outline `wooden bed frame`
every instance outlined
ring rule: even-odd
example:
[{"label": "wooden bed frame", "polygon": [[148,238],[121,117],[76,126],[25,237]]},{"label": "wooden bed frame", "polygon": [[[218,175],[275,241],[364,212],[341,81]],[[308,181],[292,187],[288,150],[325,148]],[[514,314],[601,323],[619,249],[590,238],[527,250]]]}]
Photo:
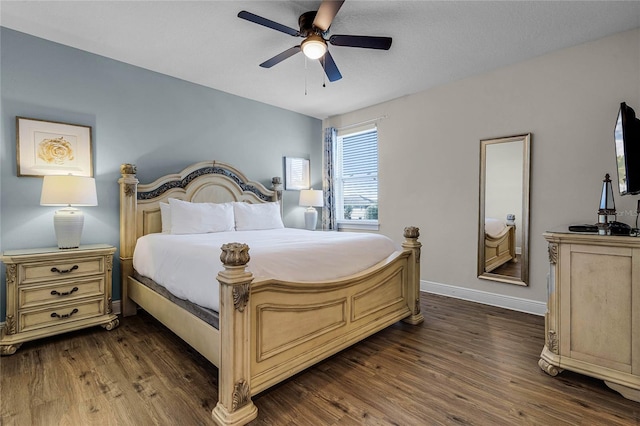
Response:
[{"label": "wooden bed frame", "polygon": [[166,202],[170,197],[196,202],[216,202],[243,201],[253,203],[278,201],[281,194],[280,178],[273,178],[274,189],[270,190],[259,183],[249,180],[238,170],[227,164],[216,162],[200,162],[178,173],[165,176],[147,185],[138,185],[135,165],[122,164],[120,184],[120,255],[122,274],[122,311],[124,316],[135,314],[138,306],[155,317],[219,368],[218,402],[211,415],[217,424],[236,425],[246,424],[257,416],[257,409],[251,400],[252,396],[388,326],[400,320],[413,324],[422,323],[419,296],[420,256],[419,229],[414,227],[405,227],[403,248],[367,270],[336,281],[295,283],[271,279],[256,280],[246,268],[250,249],[244,244],[230,242],[222,246],[220,259],[226,268],[216,276],[220,284],[220,308],[218,329],[151,290],[134,278],[132,259],[137,239],[143,235],[161,231],[160,202]]},{"label": "wooden bed frame", "polygon": [[509,261],[517,262],[516,253],[516,242],[515,225],[507,225],[504,231],[498,237],[493,237],[485,233],[485,272],[490,272]]}]

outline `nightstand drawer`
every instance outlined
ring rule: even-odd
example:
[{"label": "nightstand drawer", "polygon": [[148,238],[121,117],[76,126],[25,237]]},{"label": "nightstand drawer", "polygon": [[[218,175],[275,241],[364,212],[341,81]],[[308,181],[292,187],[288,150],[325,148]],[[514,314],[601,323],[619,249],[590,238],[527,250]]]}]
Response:
[{"label": "nightstand drawer", "polygon": [[53,303],[61,303],[89,297],[103,296],[105,289],[105,285],[104,276],[90,277],[84,279],[74,280],[70,280],[63,282],[56,282],[52,284],[33,286],[22,286],[18,288],[18,309],[30,308]]},{"label": "nightstand drawer", "polygon": [[66,260],[32,263],[25,263],[21,264],[19,274],[20,280],[18,285],[25,285],[45,281],[70,279],[68,278],[82,276],[104,273],[104,257],[86,257]]},{"label": "nightstand drawer", "polygon": [[86,300],[75,303],[65,304],[61,306],[54,306],[44,309],[26,311],[21,311],[19,319],[18,332],[24,332],[46,327],[58,326],[63,324],[88,318],[100,316],[104,313],[104,301],[101,299]]}]

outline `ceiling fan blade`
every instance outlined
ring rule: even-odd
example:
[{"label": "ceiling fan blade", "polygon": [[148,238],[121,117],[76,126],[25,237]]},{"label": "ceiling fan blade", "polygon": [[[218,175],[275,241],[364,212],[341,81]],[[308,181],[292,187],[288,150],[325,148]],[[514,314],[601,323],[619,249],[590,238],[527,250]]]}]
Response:
[{"label": "ceiling fan blade", "polygon": [[365,36],[345,35],[334,35],[330,37],[329,41],[332,45],[374,49],[389,50],[392,43],[392,38],[388,37]]},{"label": "ceiling fan blade", "polygon": [[313,26],[325,32],[328,30],[334,18],[344,2],[344,0],[340,0],[336,1],[332,0],[323,0],[316,14],[316,16],[313,22]]},{"label": "ceiling fan blade", "polygon": [[258,24],[293,36],[299,36],[300,34],[298,30],[294,29],[254,14],[246,11],[242,11],[237,14],[238,17]]},{"label": "ceiling fan blade", "polygon": [[259,65],[264,68],[269,68],[292,56],[301,51],[300,45],[291,48],[279,54],[264,62]]},{"label": "ceiling fan blade", "polygon": [[324,56],[319,59],[320,62],[323,67],[326,74],[330,82],[336,81],[342,78],[342,76],[335,63],[335,62],[328,50]]}]

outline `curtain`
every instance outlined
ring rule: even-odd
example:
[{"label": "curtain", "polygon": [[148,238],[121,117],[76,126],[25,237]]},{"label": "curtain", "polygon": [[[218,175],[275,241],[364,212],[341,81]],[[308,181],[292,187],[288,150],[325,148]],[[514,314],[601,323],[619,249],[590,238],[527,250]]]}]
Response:
[{"label": "curtain", "polygon": [[337,129],[333,127],[329,127],[325,129],[324,136],[323,159],[323,181],[324,203],[322,214],[322,228],[325,230],[332,230],[336,229],[336,215],[335,204],[334,181],[334,161],[336,157]]}]

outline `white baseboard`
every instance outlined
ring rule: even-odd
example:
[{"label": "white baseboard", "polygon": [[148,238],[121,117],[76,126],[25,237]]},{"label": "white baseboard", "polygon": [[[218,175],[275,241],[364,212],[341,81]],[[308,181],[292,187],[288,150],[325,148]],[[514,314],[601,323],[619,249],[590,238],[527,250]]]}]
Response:
[{"label": "white baseboard", "polygon": [[540,316],[544,316],[546,309],[546,303],[542,302],[476,290],[444,284],[429,281],[421,280],[420,289],[421,291],[465,300],[527,313]]}]

